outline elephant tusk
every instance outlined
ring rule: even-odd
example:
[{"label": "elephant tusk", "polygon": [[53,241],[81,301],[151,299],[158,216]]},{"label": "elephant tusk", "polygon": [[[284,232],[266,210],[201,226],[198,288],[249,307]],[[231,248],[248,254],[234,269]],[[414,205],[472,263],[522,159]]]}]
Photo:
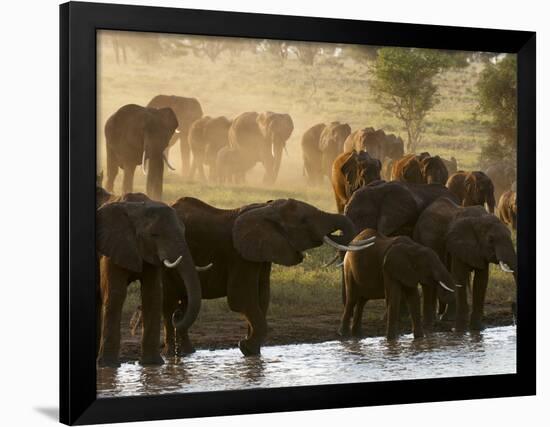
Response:
[{"label": "elephant tusk", "polygon": [[167,156],[165,152],[163,152],[163,159],[167,166],[167,167],[173,171],[176,169],[169,163]]},{"label": "elephant tusk", "polygon": [[213,265],[213,263],[210,263],[204,266],[197,266],[195,267],[196,271],[201,272],[209,270]]},{"label": "elephant tusk", "polygon": [[455,287],[458,288],[462,288],[463,286],[464,285],[460,285],[456,284]]},{"label": "elephant tusk", "polygon": [[343,266],[344,262],[344,260],[343,260],[335,265],[337,266],[335,267],[339,267]]},{"label": "elephant tusk", "polygon": [[340,254],[338,253],[336,253],[334,257],[331,260],[321,266],[324,268],[326,268],[330,266],[336,262],[339,258]]},{"label": "elephant tusk", "polygon": [[172,263],[165,259],[163,262],[166,267],[169,268],[174,268],[181,262],[182,258],[181,254],[176,260]]},{"label": "elephant tusk", "polygon": [[445,285],[442,281],[439,281],[440,286],[442,287],[446,290],[452,293],[454,293],[454,290]]},{"label": "elephant tusk", "polygon": [[141,167],[143,175],[147,175],[146,166],[145,168],[146,158],[146,154],[145,150],[143,151]]},{"label": "elephant tusk", "polygon": [[180,130],[176,129],[175,129],[174,133],[177,134],[181,133]]},{"label": "elephant tusk", "polygon": [[499,261],[499,265],[502,271],[509,273],[513,273],[514,272],[507,264],[502,261]]},{"label": "elephant tusk", "polygon": [[289,156],[286,146],[287,145],[283,146],[286,156]]},{"label": "elephant tusk", "polygon": [[374,242],[376,238],[376,236],[373,236],[366,239],[360,240],[355,240],[351,242],[350,243],[351,246],[360,246],[364,245],[368,243]]},{"label": "elephant tusk", "polygon": [[323,237],[324,242],[333,247],[339,250],[344,251],[357,251],[365,249],[373,245],[374,245],[374,241],[370,243],[364,245],[356,246],[350,246],[342,245],[332,240],[327,236]]}]

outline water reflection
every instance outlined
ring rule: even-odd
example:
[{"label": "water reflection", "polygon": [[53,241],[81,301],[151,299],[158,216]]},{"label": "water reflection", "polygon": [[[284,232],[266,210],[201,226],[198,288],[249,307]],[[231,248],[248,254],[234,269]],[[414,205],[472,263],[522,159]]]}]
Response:
[{"label": "water reflection", "polygon": [[98,395],[102,397],[190,392],[267,387],[276,387],[389,380],[514,373],[516,369],[516,330],[514,326],[488,329],[482,332],[462,335],[451,333],[436,333],[417,341],[409,334],[391,343],[381,337],[319,343],[264,347],[261,356],[244,358],[238,349],[218,350],[214,351],[202,350],[176,362],[172,361],[161,367],[144,367],[136,363],[127,363],[118,368],[98,368]]}]

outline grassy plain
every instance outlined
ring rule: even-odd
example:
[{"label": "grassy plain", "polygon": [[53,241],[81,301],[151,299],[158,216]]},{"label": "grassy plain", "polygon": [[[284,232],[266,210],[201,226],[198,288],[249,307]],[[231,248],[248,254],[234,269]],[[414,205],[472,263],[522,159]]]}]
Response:
[{"label": "grassy plain", "polygon": [[[106,119],[121,106],[130,103],[145,105],[156,94],[174,94],[198,98],[206,115],[234,117],[244,111],[270,111],[288,112],[293,118],[295,129],[287,145],[289,155],[283,158],[280,177],[274,187],[261,186],[262,169],[259,164],[250,172],[245,185],[221,187],[206,183],[184,182],[176,172],[165,171],[164,199],[168,202],[184,196],[194,196],[219,207],[236,207],[247,203],[290,197],[304,200],[330,212],[335,210],[331,187],[327,180],[321,187],[308,187],[303,176],[300,143],[301,135],[313,124],[337,120],[348,122],[354,130],[368,125],[405,136],[403,125],[379,106],[371,93],[368,67],[342,57],[321,58],[312,66],[305,66],[292,56],[282,62],[266,53],[256,55],[246,50],[236,57],[224,52],[216,62],[194,56],[162,57],[147,65],[130,52],[127,64],[116,64],[109,33],[100,33],[98,41],[98,92],[97,113],[98,171],[104,169],[104,144],[103,129]],[[309,251],[309,256],[301,265],[290,268],[274,266],[272,276],[272,294],[268,317],[270,328],[268,343],[334,340],[342,308],[340,297],[340,272],[320,266],[333,255],[332,250],[323,247]],[[484,117],[475,115],[476,107],[475,84],[483,65],[474,62],[464,70],[444,72],[438,79],[440,102],[427,117],[425,133],[419,149],[446,157],[455,156],[461,169],[478,168],[480,148],[487,138],[488,123]],[[229,311],[224,299],[205,302],[198,321],[193,328],[193,339],[199,347],[233,346],[246,331],[244,323],[238,315]],[[513,278],[493,269],[487,297],[487,324],[511,323],[510,305],[514,292]],[[367,335],[382,333],[383,302],[372,302],[367,305],[365,321]],[[132,288],[126,309],[129,314],[140,300],[138,286]],[[144,179],[140,172],[136,171],[135,191],[144,191]],[[170,153],[171,163],[179,167],[179,151],[175,146]],[[120,176],[115,191],[120,188]]]}]

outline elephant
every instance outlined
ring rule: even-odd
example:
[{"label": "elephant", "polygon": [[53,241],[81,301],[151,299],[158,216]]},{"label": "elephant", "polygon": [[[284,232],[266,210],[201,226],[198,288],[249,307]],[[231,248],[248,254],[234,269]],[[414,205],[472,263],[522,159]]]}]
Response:
[{"label": "elephant", "polygon": [[343,151],[343,146],[346,139],[351,134],[351,127],[346,123],[341,123],[336,121],[331,123],[325,127],[320,137],[319,146],[321,153],[321,168],[324,176],[331,178],[333,164],[335,160]]},{"label": "elephant", "polygon": [[[422,284],[422,293],[438,295],[444,300],[451,301],[455,287],[451,275],[433,250],[419,244],[405,236],[387,237],[372,229],[365,229],[355,238],[362,240],[375,237],[373,246],[359,252],[347,252],[344,259],[345,306],[339,331],[342,336],[352,335],[359,338],[362,334],[361,328],[363,308],[368,300],[385,299],[387,310],[387,324],[386,333],[387,339],[397,339],[401,296],[405,297],[409,310],[414,338],[424,337],[424,329],[421,318],[420,298],[417,285]],[[431,316],[424,316],[424,325],[428,330],[433,326],[429,321]],[[353,315],[353,322],[350,330],[350,321]]]},{"label": "elephant", "polygon": [[490,165],[485,169],[485,174],[490,178],[493,183],[495,200],[500,200],[501,195],[508,190],[513,190],[512,185],[516,180],[516,169],[514,165],[506,161],[500,161],[502,162],[497,162]]},{"label": "elephant", "polygon": [[103,187],[97,186],[96,187],[96,209],[97,209],[107,202],[114,201],[115,197],[114,195],[106,191]]},{"label": "elephant", "polygon": [[494,213],[495,204],[494,187],[490,178],[483,171],[475,171],[471,172],[459,171],[449,177],[446,185],[449,189],[460,201],[463,206],[471,206],[478,205],[483,206],[486,204],[489,212]]},{"label": "elephant", "polygon": [[308,183],[316,185],[322,182],[323,177],[321,163],[322,165],[321,152],[319,145],[320,137],[326,127],[325,123],[318,123],[307,130],[303,135],[301,141],[303,164],[303,171],[305,176],[307,177]]},{"label": "elephant", "polygon": [[424,179],[422,173],[422,168],[420,163],[421,159],[415,154],[409,154],[396,161],[392,162],[391,180],[416,184],[424,183]]},{"label": "elephant", "polygon": [[368,127],[363,129],[357,130],[348,136],[344,143],[344,152],[351,152],[354,148],[357,152],[363,150],[368,152],[373,157],[382,161],[387,157],[395,160],[401,158],[404,153],[404,145],[402,139],[392,134],[388,135],[381,129],[376,130],[372,127]]},{"label": "elephant", "polygon": [[117,201],[104,204],[96,211],[97,221],[97,246],[100,272],[99,291],[100,297],[97,309],[97,314],[101,330],[97,361],[100,366],[119,366],[120,332],[121,314],[127,291],[127,286],[136,279],[141,282],[143,325],[141,364],[162,364],[163,360],[159,352],[162,290],[161,285],[161,267],[169,269],[182,281],[176,282],[171,286],[182,286],[177,292],[185,292],[186,296],[187,309],[184,315],[172,318],[172,313],[164,313],[169,316],[168,321],[180,334],[186,334],[198,315],[201,305],[201,286],[189,248],[185,238],[185,227],[178,218],[174,209],[163,203],[150,200],[144,194],[129,194],[122,197]]},{"label": "elephant", "polygon": [[179,138],[180,144],[181,166],[181,175],[186,178],[189,172],[190,156],[190,149],[188,139],[189,130],[193,122],[199,119],[203,116],[203,111],[201,105],[197,99],[171,95],[164,95],[160,94],[153,97],[148,104],[147,107],[156,109],[171,108],[175,114],[178,122],[177,131],[170,140],[169,147],[173,146]]},{"label": "elephant", "polygon": [[[455,297],[456,302],[455,319],[455,327],[457,331],[464,331],[468,325],[468,313],[467,290],[470,286],[470,274],[474,273],[472,289],[472,310],[469,322],[470,330],[480,330],[482,326],[484,299],[489,278],[489,263],[494,263],[500,266],[503,271],[513,273],[517,285],[517,260],[509,229],[495,216],[489,213],[481,206],[462,207],[447,198],[443,197],[435,201],[421,213],[414,229],[413,239],[417,242],[433,249],[448,267],[453,277],[456,288]],[[429,311],[435,316],[436,297],[424,299],[424,304],[429,306]],[[448,307],[446,315],[453,316],[452,309]]]},{"label": "elephant", "polygon": [[411,236],[417,219],[424,209],[439,197],[447,197],[458,202],[455,196],[444,186],[440,184],[412,184],[394,181],[390,182],[380,181],[375,181],[353,193],[343,213],[354,223],[357,230],[372,228],[387,236],[404,235]]},{"label": "elephant", "polygon": [[218,152],[224,147],[229,146],[228,133],[231,121],[224,116],[216,117],[205,116],[195,121],[191,126],[189,133],[189,144],[191,152],[193,156],[189,178],[193,179],[196,172],[201,180],[205,181],[204,165],[209,166],[209,181],[216,182],[216,160]]},{"label": "elephant", "polygon": [[451,175],[457,172],[458,170],[458,166],[457,161],[455,157],[451,157],[450,159],[441,158],[447,169],[448,174]]},{"label": "elephant", "polygon": [[432,156],[424,157],[420,162],[421,170],[424,183],[429,184],[440,184],[445,185],[449,177],[449,173],[446,165],[442,158],[436,155],[437,156]]},{"label": "elephant", "polygon": [[499,200],[498,206],[497,210],[499,219],[505,224],[509,226],[514,230],[518,229],[517,228],[517,214],[516,191],[508,190],[502,194]]},{"label": "elephant", "polygon": [[253,167],[258,161],[262,163],[265,169],[264,183],[268,184],[272,184],[276,181],[281,164],[282,152],[295,127],[289,114],[283,114],[271,112],[258,113],[256,112],[245,112],[236,117],[233,121],[229,130],[229,143],[231,147],[239,148],[243,155],[243,164],[245,172]]},{"label": "elephant", "polygon": [[[199,263],[214,263],[210,270],[199,273],[203,299],[212,299],[226,297],[230,310],[244,315],[248,325],[248,336],[239,343],[239,348],[245,356],[258,354],[267,334],[266,312],[269,304],[271,263],[287,266],[299,265],[304,258],[303,251],[320,246],[325,243],[342,250],[360,250],[370,245],[372,241],[356,241],[353,245],[347,246],[355,236],[353,224],[343,215],[324,212],[309,204],[293,199],[282,199],[248,205],[235,209],[219,209],[193,197],[183,197],[172,205],[182,223],[186,224],[186,237],[194,260]],[[186,314],[186,296],[177,292],[181,287],[170,284],[182,280],[171,270],[163,269],[164,294],[165,332],[165,349],[168,354],[175,353],[176,347],[188,352],[193,350],[187,335],[178,330],[176,337],[168,315],[176,310]],[[342,231],[340,235],[332,234],[338,230]],[[184,302],[179,306],[178,301]]]},{"label": "elephant", "polygon": [[312,127],[305,132],[302,138],[302,149],[304,164],[304,170],[307,174],[309,182],[313,184],[318,184],[322,182],[323,176],[331,178],[332,172],[332,165],[337,156],[342,153],[344,141],[351,132],[350,126],[346,123],[341,123],[336,121],[326,125],[322,123]]},{"label": "elephant", "polygon": [[352,195],[356,190],[372,182],[380,179],[381,164],[379,160],[373,158],[365,151],[356,152],[354,149],[352,152],[346,152],[339,155],[335,160],[332,167],[332,184],[338,213],[343,213],[345,206]]},{"label": "elephant", "polygon": [[[414,154],[409,154],[396,161],[391,162],[391,180],[404,182],[415,183],[419,184],[424,183],[428,184],[437,183],[445,185],[448,179],[448,172],[444,162],[439,156],[431,156],[428,152],[424,152],[418,155]],[[387,164],[386,169],[390,168]]]},{"label": "elephant", "polygon": [[222,184],[229,183],[240,184],[244,183],[244,179],[246,167],[244,165],[246,160],[241,150],[237,147],[225,146],[218,151],[216,158],[215,168],[216,172],[216,182]]},{"label": "elephant", "polygon": [[107,121],[105,125],[105,130],[107,157],[107,175],[106,190],[112,193],[114,184],[119,168],[123,169],[124,174],[123,178],[122,193],[129,193],[133,191],[133,181],[136,166],[141,164],[143,172],[147,175],[146,186],[146,192],[151,198],[161,200],[162,194],[164,163],[173,169],[168,162],[165,152],[171,138],[179,125],[175,114],[170,108],[154,109],[132,104],[128,104],[116,111]]}]

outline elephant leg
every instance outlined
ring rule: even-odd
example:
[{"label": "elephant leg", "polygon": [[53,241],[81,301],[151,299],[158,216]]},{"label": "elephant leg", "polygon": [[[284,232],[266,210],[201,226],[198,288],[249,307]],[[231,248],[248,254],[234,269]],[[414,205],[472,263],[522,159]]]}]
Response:
[{"label": "elephant leg", "polygon": [[387,319],[386,336],[388,340],[395,340],[398,336],[398,328],[400,313],[401,293],[401,289],[399,284],[395,282],[390,282],[392,283],[386,284],[386,297],[387,315]]},{"label": "elephant leg", "polygon": [[456,311],[455,330],[458,332],[464,332],[467,326],[469,310],[467,296],[467,290],[470,284],[470,271],[468,267],[461,262],[453,258],[451,268],[452,275],[455,280],[456,289],[455,290]]},{"label": "elephant leg", "polygon": [[474,274],[472,294],[472,311],[470,319],[470,330],[482,330],[482,322],[484,311],[484,304],[485,298],[489,275],[489,269],[487,265],[487,268],[479,270],[475,270]]},{"label": "elephant leg", "polygon": [[421,309],[420,296],[417,288],[416,287],[412,289],[403,289],[403,294],[405,297],[406,302],[410,314],[413,334],[414,338],[422,338],[424,335],[421,317]]},{"label": "elephant leg", "polygon": [[351,331],[350,326],[350,322],[354,312],[354,309],[357,303],[357,299],[353,289],[356,285],[351,271],[344,271],[343,275],[344,277],[343,290],[345,295],[344,304],[344,310],[342,315],[339,329],[338,334],[345,337],[350,335]]},{"label": "elephant leg", "polygon": [[259,286],[260,273],[259,268],[255,265],[246,264],[241,268],[236,268],[229,280],[227,297],[229,306],[232,311],[239,312],[246,318],[250,331],[246,339],[239,341],[239,347],[242,353],[246,356],[259,355],[261,346],[267,334],[267,327],[266,316],[260,307]]},{"label": "elephant leg", "polygon": [[423,323],[424,329],[428,331],[432,331],[434,327],[435,320],[436,314],[436,308],[437,296],[436,291],[433,286],[424,286],[422,289],[422,311]]},{"label": "elephant leg", "polygon": [[133,185],[135,169],[135,165],[125,165],[124,168],[123,177],[123,181],[122,194],[134,192],[133,191]]},{"label": "elephant leg", "polygon": [[159,365],[164,363],[159,351],[160,339],[161,305],[162,293],[160,278],[160,273],[156,267],[145,267],[143,273],[141,281],[142,315],[143,322],[142,337],[142,349],[141,364],[145,364]]},{"label": "elephant leg", "polygon": [[118,165],[115,160],[114,155],[111,150],[107,149],[107,172],[106,187],[105,187],[108,192],[113,192],[114,184],[119,169]]},{"label": "elephant leg", "polygon": [[187,132],[181,131],[180,136],[180,144],[181,166],[181,173],[183,177],[186,177],[189,172],[190,156],[190,149],[189,144],[187,138]]},{"label": "elephant leg", "polygon": [[362,324],[363,310],[365,305],[367,301],[365,298],[359,298],[355,307],[352,323],[351,330],[351,335],[354,337],[361,337],[363,334]]},{"label": "elephant leg", "polygon": [[101,340],[97,362],[99,366],[119,366],[120,334],[122,309],[127,293],[128,275],[125,271],[114,265],[106,258],[101,258],[101,288],[103,300],[103,312]]},{"label": "elephant leg", "polygon": [[197,170],[197,159],[195,155],[193,155],[193,158],[191,162],[191,166],[189,174],[189,180],[193,180],[194,178],[194,176]]}]

